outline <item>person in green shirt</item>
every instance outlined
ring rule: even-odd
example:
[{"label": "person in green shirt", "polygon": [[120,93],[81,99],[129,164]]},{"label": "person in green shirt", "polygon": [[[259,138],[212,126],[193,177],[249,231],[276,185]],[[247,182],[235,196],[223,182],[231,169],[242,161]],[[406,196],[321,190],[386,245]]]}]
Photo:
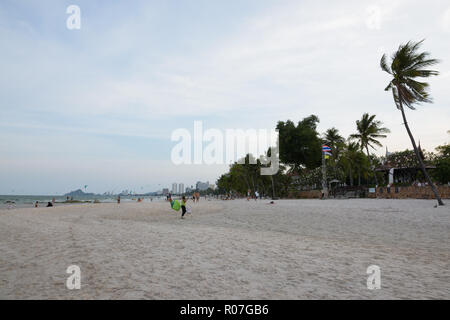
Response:
[{"label": "person in green shirt", "polygon": [[182,215],[181,218],[183,219],[186,212],[186,201],[187,201],[185,197],[186,196],[182,196],[181,207],[182,211]]}]

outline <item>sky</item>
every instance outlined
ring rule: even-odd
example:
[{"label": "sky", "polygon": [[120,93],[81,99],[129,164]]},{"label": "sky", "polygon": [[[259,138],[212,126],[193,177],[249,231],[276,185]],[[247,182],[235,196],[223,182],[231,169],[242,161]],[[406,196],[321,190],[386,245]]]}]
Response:
[{"label": "sky", "polygon": [[[119,192],[125,189],[141,192],[155,191],[179,182],[189,186],[200,180],[212,183],[228,169],[226,164],[174,164],[171,160],[171,151],[177,143],[171,140],[172,131],[182,127],[193,133],[194,120],[202,121],[204,129],[273,129],[278,121],[292,120],[296,122],[313,113],[320,118],[319,132],[335,126],[345,138],[355,131],[355,121],[365,113],[375,114],[392,132],[382,142],[385,147],[372,151],[378,154],[412,148],[400,115],[393,103],[392,95],[384,90],[390,77],[379,69],[379,61],[383,53],[392,54],[403,42],[426,39],[422,48],[442,61],[434,68],[440,71],[439,76],[429,80],[434,103],[418,106],[416,111],[406,111],[410,127],[423,148],[429,151],[449,141],[450,119],[450,2],[446,0],[375,0],[303,1],[233,0],[121,1],[80,0],[62,1],[1,0],[0,6],[0,194],[62,194],[87,185],[87,192]],[[67,19],[71,16],[66,11],[71,4],[81,9],[80,29],[67,29]]]}]

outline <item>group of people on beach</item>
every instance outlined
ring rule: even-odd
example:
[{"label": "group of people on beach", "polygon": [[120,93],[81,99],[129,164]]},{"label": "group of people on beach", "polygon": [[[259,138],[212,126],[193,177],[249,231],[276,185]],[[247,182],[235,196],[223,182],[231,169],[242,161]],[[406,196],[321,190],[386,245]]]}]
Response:
[{"label": "group of people on beach", "polygon": [[[56,201],[55,198],[52,198],[52,201],[50,201],[52,202],[48,201],[46,207],[52,207],[54,206]],[[39,201],[36,201],[34,205],[35,208],[38,208],[39,206]]]},{"label": "group of people on beach", "polygon": [[262,198],[261,197],[258,192],[259,191],[255,191],[253,194],[250,189],[249,189],[247,193],[247,201],[249,201],[251,197],[252,198],[256,201],[258,198]]}]

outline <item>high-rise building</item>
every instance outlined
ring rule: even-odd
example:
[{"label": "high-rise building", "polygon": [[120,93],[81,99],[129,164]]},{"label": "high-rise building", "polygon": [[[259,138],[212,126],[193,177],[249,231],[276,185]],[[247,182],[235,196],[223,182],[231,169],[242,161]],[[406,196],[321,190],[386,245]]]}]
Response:
[{"label": "high-rise building", "polygon": [[184,185],[185,184],[181,183],[180,182],[178,190],[179,194],[183,194],[185,193],[184,186]]},{"label": "high-rise building", "polygon": [[177,194],[177,183],[173,183],[172,186],[172,194]]}]

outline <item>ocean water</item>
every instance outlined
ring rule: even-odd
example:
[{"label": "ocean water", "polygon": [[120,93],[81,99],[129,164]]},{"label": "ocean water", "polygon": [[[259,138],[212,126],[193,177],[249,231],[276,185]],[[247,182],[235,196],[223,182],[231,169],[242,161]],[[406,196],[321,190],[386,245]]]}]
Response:
[{"label": "ocean water", "polygon": [[[80,201],[81,202],[73,203],[66,203],[67,197],[65,196],[60,196],[44,195],[40,196],[30,195],[0,195],[0,209],[5,209],[33,207],[38,200],[38,207],[45,207],[47,203],[52,201],[53,198],[55,198],[55,206],[64,205],[76,204],[83,203],[92,203],[96,200],[103,203],[113,202],[117,202],[117,196],[106,196],[102,195],[88,196],[77,197],[72,200]],[[144,196],[146,197],[131,195],[129,196],[121,196],[121,202],[137,201],[138,198],[143,198],[143,201],[156,201],[165,199],[165,196]]]}]

